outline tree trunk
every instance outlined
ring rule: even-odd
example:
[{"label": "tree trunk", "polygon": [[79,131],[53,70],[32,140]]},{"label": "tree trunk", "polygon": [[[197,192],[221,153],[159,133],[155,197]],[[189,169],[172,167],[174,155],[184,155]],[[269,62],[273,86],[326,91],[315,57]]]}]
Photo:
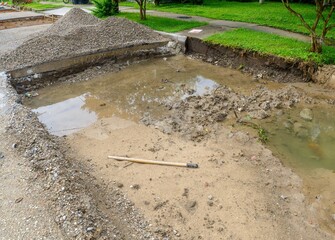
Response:
[{"label": "tree trunk", "polygon": [[143,2],[141,2],[140,7],[140,16],[141,20],[144,20],[144,16],[143,7]]},{"label": "tree trunk", "polygon": [[147,19],[146,16],[146,8],[147,0],[142,0],[143,2],[143,7],[144,19],[142,20],[146,20]]},{"label": "tree trunk", "polygon": [[316,35],[312,35],[311,38],[311,48],[310,50],[311,52],[320,53],[322,52],[322,42],[318,38]]}]

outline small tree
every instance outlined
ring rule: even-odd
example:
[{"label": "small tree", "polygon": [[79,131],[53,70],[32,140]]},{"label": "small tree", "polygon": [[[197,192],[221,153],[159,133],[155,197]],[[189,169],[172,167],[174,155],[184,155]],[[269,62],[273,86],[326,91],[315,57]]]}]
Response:
[{"label": "small tree", "polygon": [[[289,11],[300,19],[304,27],[309,31],[311,38],[311,47],[310,52],[322,53],[322,44],[324,41],[328,32],[335,27],[334,23],[330,23],[331,18],[335,10],[335,0],[315,0],[316,8],[316,17],[313,24],[309,25],[305,20],[301,14],[296,11],[292,9],[289,3],[289,0],[282,0],[284,5]],[[323,23],[322,30],[321,34],[317,32],[317,28],[321,20]],[[327,12],[327,8],[329,11]]]},{"label": "small tree", "polygon": [[146,8],[147,0],[136,0],[136,1],[140,8],[140,16],[141,20],[146,20]]}]

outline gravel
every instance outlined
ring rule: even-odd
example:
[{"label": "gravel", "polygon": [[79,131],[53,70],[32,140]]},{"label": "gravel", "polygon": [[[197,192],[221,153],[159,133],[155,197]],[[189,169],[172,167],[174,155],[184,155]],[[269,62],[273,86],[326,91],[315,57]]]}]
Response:
[{"label": "gravel", "polygon": [[38,36],[25,42],[16,49],[6,54],[0,58],[0,67],[7,70],[12,70],[31,66],[42,63],[76,56],[105,51],[137,45],[166,41],[164,37],[144,26],[126,19],[112,17],[102,21],[78,8],[75,8],[70,11],[53,25],[45,31],[40,33]]}]

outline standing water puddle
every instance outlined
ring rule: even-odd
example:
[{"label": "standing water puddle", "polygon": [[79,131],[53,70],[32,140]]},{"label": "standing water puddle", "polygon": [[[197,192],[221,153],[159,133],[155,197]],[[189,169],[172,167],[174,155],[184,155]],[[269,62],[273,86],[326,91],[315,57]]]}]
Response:
[{"label": "standing water puddle", "polygon": [[[203,95],[213,90],[219,85],[227,85],[237,92],[247,94],[256,88],[256,83],[252,81],[250,77],[234,70],[218,67],[181,56],[166,59],[155,59],[133,65],[117,73],[109,73],[88,81],[73,83],[59,83],[39,90],[39,96],[26,100],[25,104],[33,109],[39,116],[40,121],[45,124],[51,133],[58,136],[70,134],[88,126],[100,118],[116,116],[136,121],[146,112],[155,117],[162,117],[166,112],[166,104],[173,104],[175,100],[184,99],[192,95]],[[271,133],[269,146],[282,160],[296,171],[304,180],[306,191],[312,200],[321,195],[324,201],[320,208],[325,221],[324,225],[329,226],[331,214],[335,214],[335,183],[333,170],[335,169],[335,121],[333,117],[335,113],[334,109],[314,109],[314,120],[309,122],[299,118],[300,109],[296,108],[266,123],[262,122],[262,126]],[[274,83],[268,83],[267,88],[277,88],[282,85]]]},{"label": "standing water puddle", "polygon": [[300,115],[301,108],[295,108],[280,116],[270,122],[262,123],[262,126],[270,132],[270,143],[279,154],[284,152],[289,164],[295,168],[302,169],[300,168],[308,169],[323,168],[331,170],[335,170],[335,153],[334,149],[335,143],[335,128],[334,109],[323,107],[318,107],[313,110],[313,118],[311,121],[307,121],[301,118]]},{"label": "standing water puddle", "polygon": [[89,94],[83,94],[83,95],[76,97],[68,99],[64,101],[52,104],[47,106],[43,106],[33,110],[37,114],[40,121],[46,125],[49,132],[55,135],[60,136],[64,135],[64,133],[69,134],[77,131],[88,126],[96,121],[97,117],[96,113],[91,111],[87,108],[85,106],[86,99],[89,97]]},{"label": "standing water puddle", "polygon": [[73,83],[63,83],[52,85],[40,90],[37,97],[26,100],[25,104],[33,109],[39,116],[40,121],[45,124],[51,133],[58,136],[70,134],[90,125],[98,118],[116,116],[137,121],[146,111],[156,117],[162,117],[166,112],[165,104],[173,104],[175,100],[185,99],[190,96],[207,94],[216,88],[221,84],[228,85],[241,92],[240,85],[245,89],[249,89],[254,84],[248,76],[244,75],[237,71],[214,66],[180,56],[165,60],[161,59],[156,59],[136,64],[116,73],[111,73],[100,76],[88,81]]}]

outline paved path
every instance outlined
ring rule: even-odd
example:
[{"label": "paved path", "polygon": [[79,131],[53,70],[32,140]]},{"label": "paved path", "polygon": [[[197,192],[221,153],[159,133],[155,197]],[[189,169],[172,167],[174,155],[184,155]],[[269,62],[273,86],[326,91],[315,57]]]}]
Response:
[{"label": "paved path", "polygon": [[45,15],[43,14],[30,11],[21,11],[19,12],[11,12],[1,13],[0,16],[0,21],[10,20],[23,18],[27,18],[42,17]]},{"label": "paved path", "polygon": [[[189,32],[191,30],[186,30],[179,33],[179,34],[188,36],[195,37],[202,39],[211,35],[215,33],[226,31],[231,29],[240,28],[244,28],[263,32],[272,33],[283,36],[297,39],[299,40],[309,42],[309,37],[305,35],[291,32],[274,28],[259,25],[251,23],[239,22],[222,20],[218,20],[207,18],[195,16],[187,16],[182,14],[178,14],[165,12],[160,12],[151,10],[147,10],[148,15],[165,17],[170,18],[188,21],[199,21],[208,22],[208,25],[196,28],[203,31],[196,33]],[[140,10],[130,7],[120,7],[120,12],[137,12]]]}]

